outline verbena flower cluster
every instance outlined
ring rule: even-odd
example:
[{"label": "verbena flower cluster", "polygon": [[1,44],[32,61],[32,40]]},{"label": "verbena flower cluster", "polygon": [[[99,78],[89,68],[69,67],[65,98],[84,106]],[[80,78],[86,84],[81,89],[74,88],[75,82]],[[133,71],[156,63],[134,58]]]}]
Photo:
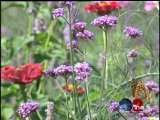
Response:
[{"label": "verbena flower cluster", "polygon": [[132,38],[140,37],[143,33],[141,33],[143,32],[138,29],[133,27],[125,27],[124,31],[123,31],[126,36]]},{"label": "verbena flower cluster", "polygon": [[114,102],[110,104],[109,107],[109,111],[112,112],[119,111],[119,109],[120,107],[118,102]]},{"label": "verbena flower cluster", "polygon": [[76,35],[76,37],[83,39],[85,39],[88,40],[86,39],[90,40],[94,38],[94,34],[91,32],[87,30],[85,30],[85,28],[87,24],[88,23],[82,22],[78,22],[74,24],[73,23],[72,30],[77,32]]},{"label": "verbena flower cluster", "polygon": [[53,16],[51,16],[55,19],[59,17],[62,17],[65,13],[65,9],[63,8],[58,8],[56,9],[52,12]]},{"label": "verbena flower cluster", "polygon": [[94,38],[94,34],[91,32],[87,30],[82,31],[84,32],[79,32],[75,35],[78,37],[82,39],[88,39],[92,40]]},{"label": "verbena flower cluster", "polygon": [[49,70],[44,73],[48,76],[54,77],[58,76],[62,76],[66,78],[66,77],[70,77],[68,76],[70,75],[74,72],[76,73],[76,77],[75,80],[79,80],[82,81],[86,79],[91,73],[92,70],[89,64],[85,62],[81,63],[78,63],[74,66],[76,67],[70,66],[62,65],[52,70]]},{"label": "verbena flower cluster", "polygon": [[83,32],[84,31],[87,24],[88,23],[82,22],[78,22],[74,24],[73,23],[72,30],[75,30],[79,32]]},{"label": "verbena flower cluster", "polygon": [[116,16],[112,16],[104,15],[106,16],[102,16],[95,19],[91,22],[92,25],[97,26],[101,28],[103,27],[107,28],[111,28],[112,27],[118,23],[118,21],[117,23],[118,19]]},{"label": "verbena flower cluster", "polygon": [[72,66],[60,65],[60,66],[52,70],[49,70],[44,73],[48,76],[54,77],[61,76],[63,76],[64,78],[68,78],[73,72],[73,67]]},{"label": "verbena flower cluster", "polygon": [[82,81],[86,79],[91,73],[92,70],[88,63],[84,62],[82,63],[77,63],[74,68],[74,70],[76,73],[76,78],[74,79]]},{"label": "verbena flower cluster", "polygon": [[138,119],[139,120],[148,120],[150,116],[151,117],[158,117],[159,113],[159,108],[156,106],[152,106],[150,107],[146,107],[148,108],[141,110],[143,111],[137,111],[139,112],[131,110],[130,113],[132,115],[137,115]]},{"label": "verbena flower cluster", "polygon": [[154,81],[148,81],[143,84],[151,91],[156,94],[157,93],[159,93],[159,90],[158,83],[157,83]]},{"label": "verbena flower cluster", "polygon": [[16,111],[18,115],[22,118],[26,118],[27,117],[32,113],[36,111],[40,108],[40,104],[36,102],[27,102],[25,103],[24,103],[21,105],[20,106],[17,111]]},{"label": "verbena flower cluster", "polygon": [[139,56],[139,54],[136,50],[133,50],[129,51],[127,56],[133,58],[135,58]]},{"label": "verbena flower cluster", "polygon": [[71,44],[70,43],[69,41],[67,44],[67,49],[70,49],[71,47],[74,48],[78,48],[78,42],[74,40],[73,40]]},{"label": "verbena flower cluster", "polygon": [[60,2],[63,6],[64,5],[68,7],[72,7],[76,2],[77,1],[62,1]]}]

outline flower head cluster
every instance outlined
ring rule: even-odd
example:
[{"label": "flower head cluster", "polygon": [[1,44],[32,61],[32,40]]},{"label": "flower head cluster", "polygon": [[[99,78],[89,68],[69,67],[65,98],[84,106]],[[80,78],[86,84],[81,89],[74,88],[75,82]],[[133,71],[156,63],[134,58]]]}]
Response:
[{"label": "flower head cluster", "polygon": [[54,77],[59,76],[63,76],[64,78],[68,78],[73,72],[73,67],[72,66],[60,65],[60,66],[52,70],[49,70],[44,73],[48,76]]},{"label": "flower head cluster", "polygon": [[[68,91],[69,93],[73,93],[74,89],[72,84],[70,84],[62,86],[62,88],[64,91]],[[80,95],[85,93],[86,91],[82,88],[78,86],[77,91],[78,94]]]},{"label": "flower head cluster", "polygon": [[2,68],[1,73],[1,78],[8,81],[18,83],[30,83],[34,80],[42,76],[43,70],[42,66],[40,65],[42,64],[38,64],[28,63],[28,64],[21,66],[17,67],[19,68],[15,68],[12,66],[7,66]]},{"label": "flower head cluster", "polygon": [[129,51],[127,56],[133,58],[135,58],[139,56],[139,53],[137,51],[133,50],[132,50],[130,51]]},{"label": "flower head cluster", "polygon": [[141,119],[145,117],[156,116],[158,116],[159,112],[159,108],[157,106],[153,106],[148,108],[147,108],[142,111],[141,110],[138,114],[138,117]]},{"label": "flower head cluster", "polygon": [[112,112],[119,111],[119,109],[120,107],[118,102],[114,102],[110,104],[109,107],[109,111]]},{"label": "flower head cluster", "polygon": [[[159,6],[159,5],[158,1],[146,1],[145,3],[144,10],[148,12],[152,11],[153,10],[158,6]],[[158,9],[158,8],[157,7],[157,9]]]},{"label": "flower head cluster", "polygon": [[139,30],[139,29],[132,27],[126,27],[123,32],[124,32],[124,34],[128,37],[134,38],[139,37],[143,34],[142,31]]},{"label": "flower head cluster", "polygon": [[74,40],[73,40],[71,44],[70,43],[69,41],[67,44],[67,49],[72,48],[70,47],[74,48],[78,48],[78,42]]},{"label": "flower head cluster", "polygon": [[75,35],[78,37],[82,39],[90,39],[90,40],[94,38],[94,34],[91,32],[87,30],[82,31],[84,32],[79,32]]},{"label": "flower head cluster", "polygon": [[117,1],[105,1],[103,2],[95,2],[94,4],[90,4],[84,7],[84,10],[88,12],[94,12],[98,14],[99,15],[103,15],[111,13],[113,11],[115,11],[121,8],[119,2]]},{"label": "flower head cluster", "polygon": [[61,1],[61,4],[67,6],[68,7],[72,7],[76,2],[77,1]]},{"label": "flower head cluster", "polygon": [[156,93],[160,93],[159,92],[158,84],[156,82],[152,81],[148,81],[143,84],[151,91],[156,94]]},{"label": "flower head cluster", "polygon": [[74,68],[74,70],[76,74],[76,78],[74,79],[78,80],[83,81],[89,76],[90,76],[92,70],[89,64],[85,62],[81,63],[77,63]]},{"label": "flower head cluster", "polygon": [[58,8],[56,9],[52,12],[54,20],[55,19],[59,17],[62,17],[64,15],[65,11],[65,9],[63,8]]},{"label": "flower head cluster", "polygon": [[32,113],[36,111],[40,108],[40,104],[36,102],[27,102],[25,103],[24,103],[21,105],[20,106],[17,111],[16,111],[18,115],[22,118],[26,118],[27,117]]},{"label": "flower head cluster", "polygon": [[88,23],[83,22],[79,22],[74,24],[73,23],[72,30],[75,30],[79,32],[84,31],[87,24]]},{"label": "flower head cluster", "polygon": [[110,28],[114,26],[114,25],[118,23],[117,22],[118,18],[115,16],[111,16],[105,15],[106,16],[102,16],[95,19],[91,22],[92,25],[97,26],[101,28],[102,27]]}]

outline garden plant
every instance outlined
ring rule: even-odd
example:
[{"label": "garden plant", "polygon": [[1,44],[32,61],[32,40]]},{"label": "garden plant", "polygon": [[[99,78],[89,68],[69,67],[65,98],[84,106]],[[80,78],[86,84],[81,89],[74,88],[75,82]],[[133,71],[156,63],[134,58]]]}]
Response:
[{"label": "garden plant", "polygon": [[67,1],[33,1],[9,2],[3,1],[1,7],[1,119],[4,120],[143,120],[158,119],[159,115],[159,1]]}]

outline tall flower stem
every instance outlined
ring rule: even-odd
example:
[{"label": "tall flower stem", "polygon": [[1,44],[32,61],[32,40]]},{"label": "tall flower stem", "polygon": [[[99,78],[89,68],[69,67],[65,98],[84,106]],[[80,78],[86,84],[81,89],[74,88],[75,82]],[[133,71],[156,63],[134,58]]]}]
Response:
[{"label": "tall flower stem", "polygon": [[86,94],[87,102],[88,109],[89,117],[90,119],[88,120],[92,120],[90,107],[89,97],[88,90],[88,82],[86,80],[85,85]]},{"label": "tall flower stem", "polygon": [[27,102],[27,98],[25,90],[25,84],[20,84],[20,86],[22,97],[24,102]]},{"label": "tall flower stem", "polygon": [[107,87],[107,84],[108,70],[107,55],[107,48],[108,42],[107,44],[108,36],[108,32],[106,29],[104,32],[103,30],[103,34],[104,46],[104,67],[102,72],[102,76],[101,91],[101,96],[100,94],[101,102],[101,106],[102,104],[102,100],[104,92]]},{"label": "tall flower stem", "polygon": [[[68,94],[66,92],[66,104],[69,108],[68,103]],[[67,120],[69,120],[69,112],[67,112]],[[66,85],[68,87],[67,77],[66,79],[65,77]]]},{"label": "tall flower stem", "polygon": [[[89,99],[88,86],[88,80],[86,78],[85,84],[86,96],[87,102],[88,112],[90,120],[91,120],[91,115],[90,104]],[[84,45],[85,43],[84,48],[84,57],[86,63],[87,50],[86,46],[87,48],[87,41],[85,39],[85,41]]]},{"label": "tall flower stem", "polygon": [[[56,21],[52,20],[50,25],[48,29],[48,35],[45,43],[44,50],[45,51],[47,49],[51,35],[52,35],[52,32],[55,22]],[[52,47],[53,47],[53,46],[52,45]]]},{"label": "tall flower stem", "polygon": [[[77,84],[75,80],[74,81],[75,75],[76,74],[72,74],[72,77],[74,89],[74,95],[73,95],[75,110],[75,114],[77,110],[76,105],[76,100],[78,102],[78,106],[79,116],[80,120],[82,119],[81,115],[81,111],[79,99],[77,92]],[[71,10],[69,6],[68,8],[69,22],[69,31],[70,41],[70,45],[72,45],[72,34],[71,29],[72,25],[72,21]],[[74,65],[74,52],[72,47],[70,47],[70,62],[73,67]]]}]

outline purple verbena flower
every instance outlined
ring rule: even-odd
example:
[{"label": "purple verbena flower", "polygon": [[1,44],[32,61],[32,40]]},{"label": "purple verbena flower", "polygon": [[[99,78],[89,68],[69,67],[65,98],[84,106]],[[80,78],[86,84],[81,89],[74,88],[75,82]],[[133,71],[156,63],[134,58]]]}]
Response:
[{"label": "purple verbena flower", "polygon": [[139,37],[143,34],[142,31],[139,30],[139,29],[132,27],[125,27],[124,31],[123,31],[126,36],[129,37],[134,38]]},{"label": "purple verbena flower", "polygon": [[151,106],[153,107],[149,107],[145,109],[144,110],[139,112],[138,115],[139,118],[147,117],[156,116],[159,114],[159,108],[156,106]]},{"label": "purple verbena flower", "polygon": [[27,102],[22,104],[21,104],[17,111],[16,111],[18,115],[22,118],[24,118],[28,117],[31,113],[36,111],[40,108],[40,104],[36,102]]},{"label": "purple verbena flower", "polygon": [[127,56],[133,58],[135,58],[139,56],[139,53],[137,51],[133,50],[132,50],[130,51],[129,51]]},{"label": "purple verbena flower", "polygon": [[54,69],[54,71],[55,75],[60,76],[60,75],[66,78],[67,77],[69,77],[73,72],[73,66],[60,65],[60,66]]},{"label": "purple verbena flower", "polygon": [[71,47],[74,48],[78,48],[78,42],[74,40],[73,40],[70,46],[70,42],[67,43],[67,49],[70,49]]},{"label": "purple verbena flower", "polygon": [[78,80],[83,81],[89,76],[90,76],[92,69],[88,63],[84,62],[82,63],[77,63],[74,68],[74,70],[76,74],[76,78],[74,79]]},{"label": "purple verbena flower", "polygon": [[151,90],[154,94],[158,94],[159,92],[159,88],[152,88]]},{"label": "purple verbena flower", "polygon": [[87,30],[82,31],[84,32],[78,32],[76,35],[76,37],[78,37],[82,39],[93,39],[94,38],[94,34],[91,32]]},{"label": "purple verbena flower", "polygon": [[112,112],[119,111],[119,109],[120,107],[118,102],[114,102],[110,104],[109,107],[109,111]]},{"label": "purple verbena flower", "polygon": [[48,77],[49,76],[56,78],[57,76],[54,71],[54,69],[52,70],[48,70],[43,73]]},{"label": "purple verbena flower", "polygon": [[84,31],[87,24],[88,23],[82,22],[78,22],[74,24],[73,23],[72,30],[75,30],[79,32]]},{"label": "purple verbena flower", "polygon": [[58,8],[56,9],[52,12],[53,16],[54,19],[60,17],[62,17],[64,15],[65,11],[65,9],[63,8]]},{"label": "purple verbena flower", "polygon": [[117,22],[118,18],[115,16],[111,16],[105,15],[106,16],[102,16],[95,19],[91,22],[92,25],[97,26],[101,28],[102,27],[110,28],[114,26],[114,25],[118,23]]},{"label": "purple verbena flower", "polygon": [[63,6],[64,5],[68,7],[72,7],[76,2],[77,1],[62,1],[60,2]]},{"label": "purple verbena flower", "polygon": [[158,86],[158,84],[154,81],[148,81],[143,84],[150,90],[152,90],[152,88],[157,88]]},{"label": "purple verbena flower", "polygon": [[147,117],[142,117],[137,120],[149,120],[149,118]]}]

